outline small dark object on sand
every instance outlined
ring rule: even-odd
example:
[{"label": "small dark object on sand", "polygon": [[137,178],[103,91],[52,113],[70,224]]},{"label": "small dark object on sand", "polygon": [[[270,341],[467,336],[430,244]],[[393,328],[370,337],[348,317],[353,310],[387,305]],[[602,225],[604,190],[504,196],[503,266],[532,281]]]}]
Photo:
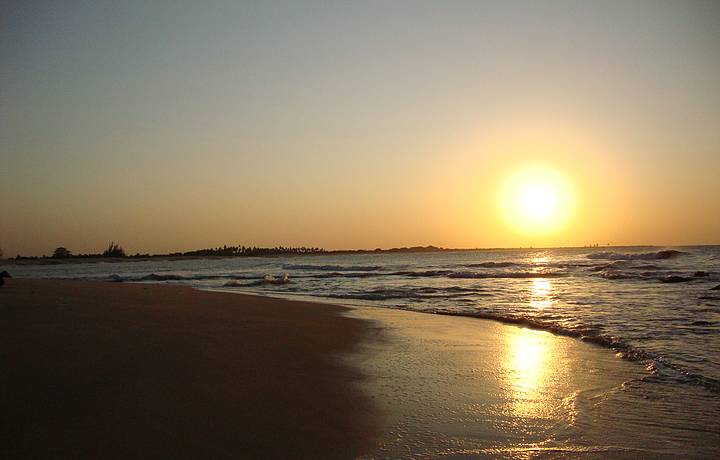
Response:
[{"label": "small dark object on sand", "polygon": [[11,278],[11,276],[7,271],[4,271],[0,272],[0,278]]},{"label": "small dark object on sand", "polygon": [[718,285],[713,288],[710,289],[712,290],[720,290],[720,285]]},{"label": "small dark object on sand", "polygon": [[709,275],[707,272],[703,271],[696,271],[693,275],[693,277],[708,277]]}]

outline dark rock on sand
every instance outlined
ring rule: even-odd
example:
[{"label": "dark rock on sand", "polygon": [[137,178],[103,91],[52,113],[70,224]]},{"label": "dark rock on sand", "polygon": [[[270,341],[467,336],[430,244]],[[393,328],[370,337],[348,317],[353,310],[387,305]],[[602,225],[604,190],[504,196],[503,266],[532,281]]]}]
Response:
[{"label": "dark rock on sand", "polygon": [[0,278],[11,278],[11,276],[7,271],[4,271],[0,272]]},{"label": "dark rock on sand", "polygon": [[696,271],[693,275],[693,277],[708,277],[709,275],[707,272],[703,271]]},{"label": "dark rock on sand", "polygon": [[671,275],[661,280],[664,283],[676,283],[692,281],[692,278],[675,275]]},{"label": "dark rock on sand", "polygon": [[720,290],[720,285],[718,285],[713,288],[710,289],[712,290]]}]

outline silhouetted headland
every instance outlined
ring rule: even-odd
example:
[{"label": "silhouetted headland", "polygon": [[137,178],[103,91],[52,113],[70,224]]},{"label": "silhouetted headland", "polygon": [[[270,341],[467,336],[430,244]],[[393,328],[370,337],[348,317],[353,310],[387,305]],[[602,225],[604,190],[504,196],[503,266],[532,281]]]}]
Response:
[{"label": "silhouetted headland", "polygon": [[67,247],[57,247],[51,256],[23,256],[18,254],[15,258],[8,260],[24,263],[38,263],[55,264],[69,262],[86,262],[109,260],[113,261],[164,258],[173,258],[244,257],[264,257],[302,255],[331,255],[381,253],[411,253],[453,251],[465,251],[473,249],[452,249],[439,247],[431,245],[425,246],[401,247],[385,249],[379,248],[370,250],[366,249],[329,250],[323,248],[302,246],[298,247],[287,246],[263,247],[238,245],[232,246],[225,245],[221,247],[194,250],[161,254],[137,253],[133,255],[129,254],[117,243],[111,242],[103,252],[74,254]]}]

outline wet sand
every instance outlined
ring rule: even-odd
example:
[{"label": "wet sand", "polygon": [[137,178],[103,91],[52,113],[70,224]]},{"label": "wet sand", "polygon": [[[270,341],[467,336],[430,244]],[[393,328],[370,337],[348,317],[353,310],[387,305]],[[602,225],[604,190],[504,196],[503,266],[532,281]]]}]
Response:
[{"label": "wet sand", "polygon": [[493,321],[366,307],[349,311],[350,316],[372,321],[378,332],[378,339],[364,342],[361,353],[352,354],[352,363],[369,376],[360,385],[379,407],[381,434],[373,450],[366,453],[365,458],[509,458],[513,459],[540,458],[716,458],[720,450],[720,439],[717,424],[699,424],[698,420],[712,420],[711,414],[719,408],[713,395],[697,399],[707,404],[687,411],[689,401],[652,382],[652,375],[639,363],[622,360],[610,350],[572,338]]},{"label": "wet sand", "polygon": [[367,450],[374,436],[372,406],[367,396],[357,390],[358,374],[336,357],[351,352],[368,331],[363,320],[342,317],[342,307],[231,294],[202,292],[181,286],[16,279],[9,279],[0,290],[0,458],[273,458],[352,458]]}]

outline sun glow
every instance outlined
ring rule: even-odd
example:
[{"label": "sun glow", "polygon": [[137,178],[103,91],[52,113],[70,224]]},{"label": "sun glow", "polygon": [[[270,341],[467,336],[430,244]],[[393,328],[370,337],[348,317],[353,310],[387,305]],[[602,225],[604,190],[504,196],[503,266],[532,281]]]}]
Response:
[{"label": "sun glow", "polygon": [[531,167],[519,171],[509,177],[501,193],[500,202],[500,211],[507,225],[518,233],[536,235],[541,235],[553,233],[563,228],[567,223],[571,215],[574,205],[574,196],[571,184],[567,178],[559,172],[545,167]]}]

